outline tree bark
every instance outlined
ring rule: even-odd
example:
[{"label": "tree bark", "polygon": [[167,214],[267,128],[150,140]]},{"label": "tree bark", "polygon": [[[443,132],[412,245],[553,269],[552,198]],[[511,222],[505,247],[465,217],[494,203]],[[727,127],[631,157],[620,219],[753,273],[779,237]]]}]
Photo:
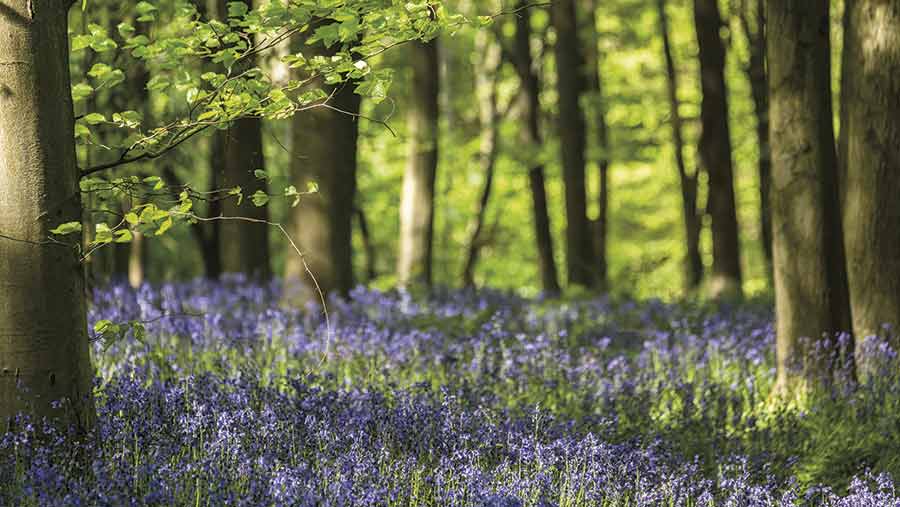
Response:
[{"label": "tree bark", "polygon": [[702,218],[697,206],[698,184],[697,172],[687,172],[684,154],[683,122],[680,113],[680,101],[678,97],[678,76],[672,54],[665,0],[658,0],[657,4],[667,75],[667,88],[671,118],[673,143],[682,196],[682,211],[685,229],[686,248],[685,265],[685,287],[687,292],[695,291],[702,282],[704,267],[699,246],[702,223]]},{"label": "tree bark", "polygon": [[883,334],[883,325],[891,326],[890,336],[896,337],[900,319],[900,148],[900,23],[900,0],[853,0],[847,2],[848,16],[845,36],[847,52],[846,92],[842,95],[846,102],[846,174],[843,219],[854,333],[858,341],[872,334]]},{"label": "tree bark", "polygon": [[434,198],[438,156],[439,83],[438,44],[436,39],[426,43],[414,42],[410,44],[409,54],[412,71],[412,83],[408,117],[409,140],[407,164],[405,168],[400,213],[400,240],[398,260],[398,282],[402,285],[424,285],[430,287],[432,283],[432,261],[434,226]]},{"label": "tree bark", "polygon": [[[303,296],[308,299],[318,300],[318,289],[324,293],[345,295],[353,288],[354,282],[352,257],[352,226],[356,188],[358,125],[361,97],[355,93],[353,82],[338,85],[327,107],[318,107],[296,114],[292,121],[293,134],[291,165],[291,180],[299,191],[305,192],[311,182],[318,185],[318,193],[303,197],[290,214],[290,230],[305,258],[301,258],[294,251],[289,251],[285,263],[285,278],[300,280],[307,289]],[[305,261],[316,280],[306,271]]]},{"label": "tree bark", "polygon": [[751,86],[751,92],[756,120],[756,132],[759,149],[758,170],[760,201],[760,226],[762,247],[765,260],[770,271],[772,266],[772,231],[770,198],[771,176],[771,151],[769,135],[769,101],[766,66],[766,57],[767,39],[764,0],[753,0],[753,23],[744,5],[739,7],[739,17],[750,51],[749,61],[745,67],[745,71]]},{"label": "tree bark", "polygon": [[[218,280],[223,272],[222,258],[220,245],[221,227],[221,221],[192,224],[193,232],[201,247],[205,278],[212,280]],[[220,168],[224,166],[225,149],[224,151],[225,135],[224,131],[216,131],[209,139],[209,185],[210,191],[218,191],[225,188],[222,182],[222,176]],[[214,198],[209,202],[207,212],[210,217],[218,217],[223,215],[223,206],[221,198]]]},{"label": "tree bark", "polygon": [[[243,118],[233,122],[227,130],[218,132],[222,137],[222,165],[218,166],[220,188],[242,187],[244,198],[240,204],[232,197],[221,202],[221,214],[226,217],[243,217],[255,220],[269,221],[268,206],[254,206],[250,196],[259,191],[267,193],[266,181],[255,176],[254,172],[265,168],[262,140],[262,120],[258,118]],[[219,223],[219,236],[222,271],[226,273],[245,273],[249,278],[259,281],[268,280],[271,276],[269,240],[269,226],[264,223],[235,220],[224,220]]]},{"label": "tree bark", "polygon": [[585,88],[583,73],[584,60],[578,38],[575,0],[558,0],[551,3],[551,17],[557,38],[555,49],[559,114],[558,123],[566,203],[566,260],[569,283],[593,289],[597,282],[595,275],[596,267],[590,224],[586,212],[585,157],[586,141],[586,129],[584,116],[580,106],[580,100]]},{"label": "tree bark", "polygon": [[725,61],[725,51],[719,32],[722,25],[717,0],[694,0],[694,18],[699,50],[700,74],[703,95],[701,107],[701,132],[699,144],[699,155],[701,167],[708,175],[709,186],[708,207],[712,223],[713,263],[710,291],[714,297],[740,296],[742,292],[742,280],[737,218],[733,180],[732,151],[728,121],[727,90],[724,77]]},{"label": "tree bark", "polygon": [[781,390],[793,388],[799,380],[814,382],[828,379],[826,356],[815,352],[814,341],[847,329],[850,323],[837,188],[837,164],[834,140],[830,79],[829,7],[827,2],[769,0],[768,7],[770,32],[768,54],[771,106],[771,132],[773,160],[772,184],[773,254],[777,325],[776,360],[778,385]]},{"label": "tree bark", "polygon": [[479,199],[473,228],[468,243],[462,278],[463,286],[474,287],[475,283],[474,277],[475,269],[483,243],[483,233],[487,216],[487,210],[493,187],[496,162],[499,151],[499,133],[500,114],[498,106],[498,92],[497,87],[501,60],[500,55],[500,48],[496,42],[489,39],[492,35],[488,31],[482,30],[476,36],[476,54],[483,56],[475,70],[475,89],[478,96],[480,132],[479,161],[485,179]]},{"label": "tree bark", "polygon": [[[213,156],[218,164],[215,169],[218,173],[217,183],[223,188],[241,187],[244,197],[239,204],[237,198],[229,198],[221,201],[221,214],[227,217],[243,217],[258,221],[269,221],[268,206],[255,206],[250,198],[256,191],[267,192],[266,180],[255,177],[255,170],[265,170],[262,137],[262,119],[249,117],[236,120],[225,130],[214,133],[221,138],[212,145],[222,152]],[[264,281],[271,278],[269,238],[269,225],[262,223],[237,220],[218,221],[218,236],[222,273],[243,273],[252,279]],[[223,20],[227,17],[227,0],[218,0],[216,19]],[[244,67],[235,69],[235,75],[247,70],[256,63],[251,59]],[[241,0],[252,10],[254,0]]]},{"label": "tree bark", "polygon": [[[519,136],[523,146],[534,155],[528,171],[529,185],[531,193],[535,240],[538,256],[538,265],[543,292],[554,297],[561,292],[559,284],[545,186],[544,167],[536,156],[543,144],[540,126],[540,80],[534,68],[530,44],[532,35],[529,10],[516,15],[516,25],[513,55],[515,67],[523,89],[521,113],[521,126]],[[519,0],[516,8],[525,9],[529,0]]]},{"label": "tree bark", "polygon": [[608,262],[607,258],[609,195],[609,169],[612,158],[612,150],[607,119],[606,99],[604,95],[603,78],[600,65],[599,36],[596,29],[597,4],[596,0],[592,0],[587,4],[590,10],[587,22],[589,26],[587,44],[587,50],[588,63],[586,67],[587,75],[588,92],[593,95],[594,103],[594,118],[598,145],[601,153],[598,163],[598,195],[597,199],[598,211],[594,244],[596,257],[596,281],[598,289],[605,292],[609,289],[608,278]]},{"label": "tree bark", "polygon": [[[6,421],[20,411],[88,428],[95,418],[92,396],[92,372],[86,328],[84,271],[76,252],[77,235],[61,237],[63,245],[50,240],[50,230],[62,223],[81,221],[81,205],[74,145],[74,119],[70,88],[67,17],[70,2],[59,0],[6,0],[0,9],[0,189],[0,358],[0,416]],[[52,401],[68,399],[57,408]]]}]

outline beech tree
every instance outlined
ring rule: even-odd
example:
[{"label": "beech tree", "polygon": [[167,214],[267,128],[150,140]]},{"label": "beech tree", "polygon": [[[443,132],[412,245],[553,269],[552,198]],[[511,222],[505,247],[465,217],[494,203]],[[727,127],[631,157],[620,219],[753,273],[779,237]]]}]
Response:
[{"label": "beech tree", "polygon": [[84,273],[76,247],[79,237],[53,238],[51,231],[63,222],[81,223],[81,203],[75,154],[74,118],[69,75],[68,0],[15,0],[5,2],[0,10],[0,189],[0,315],[0,416],[5,422],[20,411],[58,419],[87,429],[94,419],[92,396],[93,373],[89,357],[85,302]]},{"label": "beech tree", "polygon": [[773,161],[772,183],[773,257],[777,323],[777,382],[782,390],[792,389],[802,378],[814,382],[829,374],[818,361],[826,358],[814,352],[814,343],[825,336],[834,339],[835,333],[848,329],[850,323],[837,185],[837,164],[832,123],[830,76],[829,8],[827,2],[769,0],[768,5],[769,48],[768,53],[771,130]]},{"label": "beech tree", "polygon": [[685,286],[689,292],[699,288],[703,277],[704,267],[700,249],[700,237],[702,226],[702,216],[697,207],[698,195],[698,175],[696,171],[687,171],[684,155],[685,144],[678,92],[678,74],[676,70],[669,33],[669,26],[665,0],[657,0],[657,8],[663,45],[667,79],[667,90],[671,120],[673,144],[682,197],[682,212],[685,229]]},{"label": "beech tree", "polygon": [[[223,199],[220,211],[224,216],[241,216],[251,218],[258,222],[238,221],[222,221],[219,225],[218,238],[222,272],[243,273],[252,278],[265,280],[271,277],[269,238],[269,228],[265,222],[269,220],[268,206],[256,206],[249,200]],[[267,193],[266,179],[258,177],[256,171],[265,171],[262,137],[262,122],[260,118],[250,116],[237,119],[224,130],[215,133],[222,138],[214,144],[214,148],[222,152],[213,156],[219,165],[213,168],[218,173],[215,180],[221,187],[229,188],[240,187],[247,196],[258,192]],[[217,4],[216,19],[227,19],[228,0],[215,0]],[[248,58],[233,70],[237,75],[255,67],[255,58]],[[249,12],[253,8],[254,0],[240,0]],[[240,36],[247,37],[247,33],[239,32]]]},{"label": "beech tree", "polygon": [[440,79],[437,39],[426,43],[414,42],[409,47],[410,65],[412,69],[412,83],[408,117],[409,140],[406,166],[404,174],[400,211],[400,239],[398,261],[398,279],[401,284],[419,284],[430,286],[432,282],[433,241],[434,231],[434,203],[438,156],[439,86]]},{"label": "beech tree", "polygon": [[475,67],[475,87],[478,103],[480,135],[479,150],[479,164],[484,175],[484,182],[480,193],[473,227],[468,243],[462,276],[463,286],[471,287],[475,285],[474,273],[480,253],[485,241],[484,235],[487,218],[487,209],[492,193],[497,159],[500,152],[500,123],[503,115],[498,102],[498,87],[501,59],[501,49],[489,31],[483,30],[476,35],[476,51],[482,56]]},{"label": "beech tree", "polygon": [[601,69],[601,54],[599,48],[600,38],[596,27],[597,23],[598,9],[596,0],[592,0],[586,4],[588,8],[586,22],[588,27],[584,44],[587,49],[585,53],[587,59],[585,71],[586,90],[593,106],[593,120],[597,144],[600,154],[597,164],[597,173],[598,189],[597,200],[598,212],[595,229],[596,283],[599,290],[608,291],[608,255],[607,250],[609,223],[609,170],[612,158],[612,148],[607,117],[607,103],[604,94],[603,77]]},{"label": "beech tree", "polygon": [[[292,183],[302,190],[317,185],[318,192],[304,199],[301,205],[292,208],[290,229],[305,255],[305,259],[287,252],[285,267],[285,279],[302,281],[308,288],[306,297],[318,300],[317,291],[346,295],[354,286],[352,258],[352,227],[356,195],[358,122],[361,98],[354,92],[352,83],[343,83],[325,90],[331,96],[330,107],[314,109],[292,119],[292,153],[290,165]],[[325,48],[314,48],[318,54],[331,56]],[[318,288],[307,272],[307,268],[314,274]]]},{"label": "beech tree", "polygon": [[[541,110],[540,97],[541,81],[534,67],[531,46],[531,13],[522,11],[516,17],[513,53],[510,57],[514,64],[523,89],[522,98],[520,136],[523,145],[531,155],[528,175],[532,204],[533,221],[541,284],[545,293],[555,295],[560,293],[560,289],[548,208],[544,167],[537,155],[543,144],[540,122]],[[517,9],[525,9],[529,0],[518,0]]]},{"label": "beech tree", "polygon": [[772,261],[772,232],[770,200],[771,174],[771,152],[769,136],[769,97],[767,79],[766,58],[768,34],[764,0],[750,0],[749,5],[746,0],[742,0],[737,8],[738,18],[749,47],[749,59],[743,68],[749,80],[756,119],[756,133],[758,145],[758,171],[760,202],[760,236],[763,252],[770,269]]},{"label": "beech tree", "polygon": [[590,224],[587,215],[587,202],[585,176],[586,124],[580,101],[585,89],[583,72],[584,58],[579,41],[575,0],[558,0],[551,3],[551,17],[557,38],[554,50],[556,60],[558,104],[558,132],[560,140],[561,158],[565,188],[566,232],[566,263],[569,283],[589,288],[596,287],[596,265]]},{"label": "beech tree", "polygon": [[900,321],[900,192],[900,79],[900,4],[897,0],[847,0],[846,5],[844,61],[842,143],[845,147],[843,166],[843,221],[847,259],[847,271],[853,320],[853,331],[858,341],[872,335],[882,334],[884,325],[890,326],[890,334],[895,337]]},{"label": "beech tree", "polygon": [[702,92],[701,115],[701,132],[698,149],[701,168],[708,176],[708,209],[712,225],[713,263],[710,284],[711,292],[714,297],[742,294],[742,278],[737,216],[734,190],[731,140],[728,120],[727,89],[724,76],[725,64],[725,50],[720,34],[722,23],[717,0],[694,0],[694,19],[699,51],[700,75]]}]

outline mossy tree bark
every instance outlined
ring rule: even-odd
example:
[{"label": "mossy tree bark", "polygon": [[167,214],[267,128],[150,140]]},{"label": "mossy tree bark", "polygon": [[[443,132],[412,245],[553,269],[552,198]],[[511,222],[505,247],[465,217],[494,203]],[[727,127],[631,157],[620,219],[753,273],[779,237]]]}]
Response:
[{"label": "mossy tree bark", "polygon": [[516,28],[513,55],[515,65],[523,90],[522,98],[520,138],[522,143],[532,155],[532,161],[528,169],[529,186],[531,191],[533,220],[540,276],[544,292],[551,295],[558,295],[560,291],[548,206],[543,165],[538,154],[543,144],[543,139],[540,127],[540,79],[534,68],[531,47],[531,38],[532,34],[530,10],[525,10],[529,0],[520,0],[516,7],[523,10],[516,18]]},{"label": "mossy tree bark", "polygon": [[896,338],[900,324],[900,147],[900,53],[900,0],[853,0],[847,2],[847,15],[845,35],[847,53],[844,59],[847,67],[844,92],[845,108],[846,149],[843,218],[847,259],[847,269],[852,307],[854,333],[858,341],[872,334],[881,334],[883,325],[891,326]]},{"label": "mossy tree bark", "polygon": [[583,52],[579,42],[575,0],[558,0],[551,3],[551,20],[556,33],[555,56],[556,60],[558,104],[558,130],[560,142],[566,205],[566,263],[569,283],[589,288],[596,287],[596,261],[590,224],[587,215],[585,172],[586,128],[584,115],[580,106],[580,101],[585,89]]},{"label": "mossy tree bark", "polygon": [[828,379],[831,372],[825,370],[827,357],[813,347],[813,343],[825,336],[833,339],[835,333],[848,329],[850,322],[840,217],[838,210],[837,169],[832,118],[830,75],[829,10],[827,2],[771,0],[768,5],[769,41],[768,53],[772,151],[773,156],[772,189],[773,251],[777,325],[776,359],[778,385],[782,389],[791,389],[800,379],[812,382]]},{"label": "mossy tree bark", "polygon": [[[92,397],[92,372],[86,328],[84,272],[74,245],[50,240],[50,230],[62,223],[81,221],[81,207],[74,144],[74,119],[70,88],[67,19],[70,0],[8,0],[0,4],[0,190],[0,339],[0,415],[5,421],[19,410],[88,428],[95,418]],[[54,400],[68,400],[57,407]]]},{"label": "mossy tree bark", "polygon": [[717,0],[694,0],[694,18],[699,51],[700,74],[702,91],[701,116],[701,133],[699,143],[699,156],[702,169],[707,173],[709,182],[708,209],[712,224],[713,261],[710,289],[713,297],[725,297],[740,296],[742,292],[742,277],[733,176],[732,151],[728,120],[727,89],[724,76],[725,64],[725,50],[720,35],[722,23]]},{"label": "mossy tree bark", "polygon": [[409,136],[407,162],[404,175],[400,211],[400,239],[397,270],[399,284],[404,285],[419,285],[430,286],[432,282],[432,273],[435,185],[438,159],[439,77],[438,40],[433,40],[426,43],[412,42],[408,50],[412,72],[412,82],[408,118],[408,128]]}]

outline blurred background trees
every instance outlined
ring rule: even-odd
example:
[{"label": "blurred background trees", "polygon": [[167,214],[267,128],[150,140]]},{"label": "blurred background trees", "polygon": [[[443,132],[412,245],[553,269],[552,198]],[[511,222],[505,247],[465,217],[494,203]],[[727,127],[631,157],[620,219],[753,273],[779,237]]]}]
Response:
[{"label": "blurred background trees", "polygon": [[[562,2],[533,6],[528,1],[484,3],[456,0],[445,6],[470,18],[506,12],[483,29],[465,26],[433,43],[401,46],[376,57],[380,66],[394,70],[387,101],[355,103],[349,85],[336,86],[331,108],[290,119],[238,120],[228,129],[203,134],[153,164],[165,166],[166,183],[214,189],[241,186],[248,197],[258,191],[278,193],[283,182],[304,191],[309,180],[319,185],[319,194],[304,197],[302,207],[290,208],[290,200],[273,198],[261,209],[246,200],[211,200],[204,212],[292,223],[291,232],[328,289],[344,292],[355,283],[369,281],[383,287],[414,280],[435,284],[507,287],[528,292],[558,292],[559,279],[599,291],[665,297],[708,292],[713,281],[751,295],[769,292],[767,193],[768,153],[764,55],[765,19],[760,2],[636,2]],[[302,270],[277,231],[263,225],[223,221],[175,230],[141,248],[146,254],[143,271],[148,280],[179,279],[239,271],[250,274],[299,276]],[[91,107],[111,114],[122,100],[141,102],[148,115],[164,115],[181,98],[154,92],[152,70],[128,61],[122,50],[105,53],[72,51],[72,67],[77,76],[109,57],[125,65],[132,92],[119,87],[93,95]],[[141,15],[120,4],[98,0],[86,12],[72,11],[73,34],[101,21],[121,47],[127,46],[115,25]],[[155,2],[159,20],[133,23],[138,33],[154,39],[165,34],[165,17],[176,3]],[[103,279],[123,273],[103,248],[94,255],[94,278]],[[255,62],[272,75],[296,75],[269,53]],[[227,16],[229,3],[219,0],[197,4],[207,16]],[[103,159],[104,149],[98,145],[78,149],[81,161]],[[841,6],[833,10],[832,29],[840,33]],[[255,170],[265,170],[268,179],[255,177]],[[303,49],[302,35],[290,43]]]}]

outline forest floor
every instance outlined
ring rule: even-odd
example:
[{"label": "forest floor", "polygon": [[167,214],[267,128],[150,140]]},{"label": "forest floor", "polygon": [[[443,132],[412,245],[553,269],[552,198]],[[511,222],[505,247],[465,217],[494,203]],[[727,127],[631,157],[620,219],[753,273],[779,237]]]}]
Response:
[{"label": "forest floor", "polygon": [[[283,302],[277,282],[262,288],[236,279],[220,283],[198,282],[132,289],[118,285],[96,290],[89,316],[94,333],[98,421],[95,440],[76,446],[49,431],[38,438],[28,427],[0,438],[0,505],[579,506],[833,505],[848,506],[900,505],[892,478],[900,471],[900,362],[890,345],[873,339],[858,355],[871,373],[860,383],[842,382],[789,404],[772,402],[774,342],[771,307],[761,302],[724,307],[654,301],[540,301],[494,291],[441,291],[427,298],[357,289],[349,299],[331,301],[327,320],[320,308],[299,309]],[[138,323],[117,332],[106,323]],[[840,377],[844,358],[836,357]]]}]

